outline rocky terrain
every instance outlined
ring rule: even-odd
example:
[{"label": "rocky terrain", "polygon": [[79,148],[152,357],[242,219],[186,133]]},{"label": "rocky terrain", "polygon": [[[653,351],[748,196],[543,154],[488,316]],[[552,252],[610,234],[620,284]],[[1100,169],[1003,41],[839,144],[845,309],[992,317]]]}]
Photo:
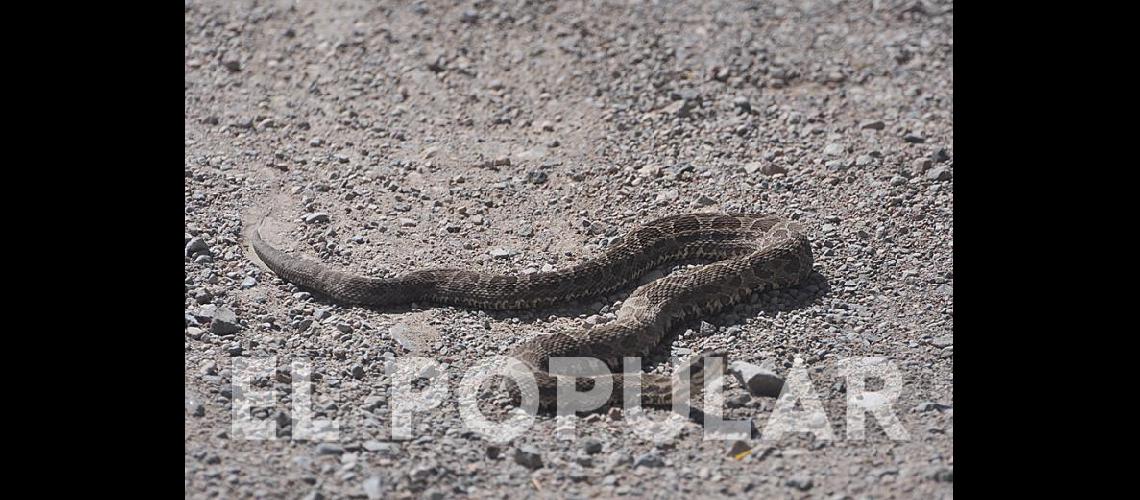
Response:
[{"label": "rocky terrain", "polygon": [[[270,2],[185,0],[185,491],[187,497],[351,498],[750,496],[852,498],[953,497],[953,10],[949,1],[664,1]],[[670,358],[724,348],[735,373],[725,378],[726,418],[753,418],[762,430],[778,401],[771,386],[805,367],[834,439],[807,432],[738,441],[705,440],[698,424],[688,424],[676,439],[658,443],[638,435],[618,408],[564,420],[541,414],[530,431],[505,445],[492,444],[463,426],[455,400],[416,415],[413,438],[394,438],[391,431],[390,364],[406,356],[436,359],[455,385],[473,364],[536,334],[587,329],[610,320],[629,290],[549,310],[503,313],[419,305],[396,310],[343,307],[286,283],[258,265],[243,236],[268,213],[263,233],[272,244],[356,273],[384,276],[431,267],[465,267],[509,274],[565,268],[593,257],[638,223],[680,212],[771,212],[803,222],[812,239],[817,275],[793,289],[755,296],[723,313],[683,325],[644,363],[649,371],[671,371]],[[868,415],[864,439],[851,439],[847,427],[847,379],[838,371],[841,359],[883,356],[902,373],[902,391],[892,407],[909,438],[895,441]],[[233,435],[234,360],[275,356],[277,372],[253,379],[251,390],[275,392],[271,406],[253,407],[252,418],[276,424],[273,439],[253,440]],[[312,411],[340,426],[335,442],[297,439],[291,422],[295,359],[311,362]]]}]

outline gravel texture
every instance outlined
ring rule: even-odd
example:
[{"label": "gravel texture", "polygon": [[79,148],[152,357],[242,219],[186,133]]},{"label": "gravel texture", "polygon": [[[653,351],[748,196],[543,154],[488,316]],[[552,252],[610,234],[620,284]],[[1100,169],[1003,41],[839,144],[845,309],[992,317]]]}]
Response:
[{"label": "gravel texture", "polygon": [[[418,498],[548,496],[725,496],[861,498],[953,496],[953,11],[949,1],[597,2],[237,2],[185,1],[185,488],[187,497]],[[645,363],[647,370],[670,370],[669,358],[722,348],[756,375],[785,381],[799,359],[821,400],[835,440],[798,432],[770,442],[705,440],[694,423],[670,443],[656,444],[633,433],[618,407],[565,420],[541,415],[529,433],[498,446],[463,428],[455,400],[416,415],[412,439],[392,437],[388,362],[407,355],[431,356],[456,383],[473,363],[539,333],[583,329],[612,320],[628,290],[552,310],[504,313],[447,308],[347,309],[285,283],[253,262],[241,234],[272,207],[266,236],[272,243],[355,272],[383,276],[429,267],[467,267],[518,274],[562,268],[595,256],[636,224],[675,212],[770,212],[800,220],[812,238],[818,274],[798,288],[758,296],[721,314],[683,325]],[[846,440],[846,383],[838,368],[841,358],[886,356],[903,374],[903,390],[893,409],[910,439],[893,441],[870,416],[864,440]],[[249,440],[232,436],[234,359],[277,356],[277,372],[254,380],[251,390],[276,391],[273,406],[252,407],[253,418],[277,424],[276,440]],[[340,439],[328,442],[292,439],[292,360],[310,360],[313,413],[338,422]],[[753,395],[734,376],[725,376],[725,418],[753,418],[762,429],[777,400],[758,384]]]}]

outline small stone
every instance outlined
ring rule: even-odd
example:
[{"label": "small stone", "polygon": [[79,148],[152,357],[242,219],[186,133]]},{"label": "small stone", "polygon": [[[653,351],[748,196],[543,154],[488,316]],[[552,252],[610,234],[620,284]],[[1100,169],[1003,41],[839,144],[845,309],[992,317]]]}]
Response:
[{"label": "small stone", "polygon": [[314,314],[314,318],[319,321],[326,319],[332,316],[332,314],[330,310],[326,308],[320,308],[315,310]]},{"label": "small stone", "polygon": [[945,347],[953,345],[954,341],[952,335],[943,335],[932,340],[930,343],[936,347]]},{"label": "small stone", "polygon": [[675,201],[679,196],[679,192],[676,190],[666,190],[658,193],[656,197],[656,203],[661,204],[666,204]]},{"label": "small stone", "polygon": [[786,480],[785,485],[804,491],[811,489],[814,485],[813,480],[809,477],[800,475],[798,476],[794,476]]},{"label": "small stone", "polygon": [[487,458],[494,459],[499,459],[501,455],[502,450],[499,446],[493,445],[487,445],[485,452]]},{"label": "small stone", "polygon": [[761,169],[761,173],[768,175],[785,174],[788,172],[787,168],[779,165],[769,163],[764,165]]},{"label": "small stone", "polygon": [[236,72],[241,70],[241,64],[240,60],[235,56],[230,55],[222,63],[225,68],[230,71]]},{"label": "small stone", "polygon": [[307,214],[303,219],[305,223],[312,224],[321,223],[325,223],[329,222],[330,218],[327,213],[318,212],[316,213]]},{"label": "small stone", "polygon": [[198,417],[204,416],[205,412],[205,409],[203,404],[195,398],[189,396],[185,398],[185,407],[187,412],[193,416]]},{"label": "small stone", "polygon": [[655,468],[664,466],[665,462],[660,456],[653,452],[647,452],[637,457],[634,462],[634,467],[642,466],[651,468]]},{"label": "small stone", "polygon": [[321,443],[316,447],[316,451],[318,455],[339,455],[344,453],[344,449],[341,445],[334,443]]},{"label": "small stone", "polygon": [[365,371],[362,365],[356,363],[351,369],[351,373],[354,379],[359,380],[364,379]]},{"label": "small stone", "polygon": [[541,455],[536,448],[529,446],[523,446],[525,447],[516,448],[513,458],[515,463],[517,463],[529,469],[534,470],[542,467],[543,463]]},{"label": "small stone", "polygon": [[543,184],[548,180],[548,176],[544,171],[535,170],[528,172],[527,177],[527,181],[533,184]]},{"label": "small stone", "polygon": [[942,411],[952,409],[951,405],[927,401],[919,404],[914,407],[914,410],[918,412],[925,412],[933,410]]},{"label": "small stone", "polygon": [[938,162],[943,162],[948,161],[951,157],[947,149],[945,148],[940,148],[936,150],[932,156],[933,161]]},{"label": "small stone", "polygon": [[257,285],[257,280],[252,277],[247,277],[241,282],[240,287],[242,289],[248,289],[253,287]]},{"label": "small stone", "polygon": [[185,245],[185,256],[192,256],[201,252],[209,252],[209,246],[201,237],[194,237]]},{"label": "small stone", "polygon": [[512,254],[510,250],[499,248],[490,250],[490,254],[493,258],[500,259],[505,259],[509,258]]},{"label": "small stone", "polygon": [[859,129],[883,130],[885,127],[885,123],[881,120],[865,120],[859,123]]},{"label": "small stone", "polygon": [[735,361],[729,364],[729,372],[735,376],[748,390],[752,395],[757,396],[778,397],[784,383],[783,379],[774,373],[759,366],[741,361]]},{"label": "small stone", "polygon": [[752,400],[749,394],[742,393],[731,397],[727,399],[726,404],[730,407],[741,407],[746,405]]},{"label": "small stone", "polygon": [[381,480],[380,476],[373,476],[363,482],[362,488],[365,494],[370,500],[374,500],[382,498],[381,485]]},{"label": "small stone", "polygon": [[311,292],[297,292],[292,295],[293,298],[298,301],[306,301],[311,298]]},{"label": "small stone", "polygon": [[702,336],[708,336],[714,334],[716,331],[716,327],[710,323],[701,320],[699,327],[699,334]]},{"label": "small stone", "polygon": [[913,133],[909,133],[903,136],[903,141],[910,143],[921,143],[925,142],[925,138],[918,134]]},{"label": "small stone", "polygon": [[364,442],[362,446],[366,451],[373,452],[392,452],[394,448],[393,444],[375,440],[369,440]]},{"label": "small stone", "polygon": [[845,149],[843,145],[836,143],[828,143],[824,148],[822,153],[826,156],[841,156],[845,153]]},{"label": "small stone", "polygon": [[952,174],[949,168],[944,166],[939,166],[927,171],[926,176],[928,180],[935,181],[941,181],[948,180],[952,178]]},{"label": "small stone", "polygon": [[598,453],[602,450],[603,446],[602,442],[596,439],[592,438],[584,438],[580,443],[581,449],[588,454],[594,454]]},{"label": "small stone", "polygon": [[871,165],[874,163],[874,158],[869,155],[858,155],[855,161],[855,165],[859,167],[863,167]]},{"label": "small stone", "polygon": [[622,420],[622,408],[614,406],[616,407],[611,407],[607,412],[607,417],[611,420]]},{"label": "small stone", "polygon": [[216,334],[221,335],[225,335],[234,334],[242,330],[235,312],[228,308],[219,308],[215,311],[211,325],[211,331]]},{"label": "small stone", "polygon": [[702,206],[708,206],[712,205],[716,203],[716,201],[706,195],[702,194],[697,198],[697,203]]},{"label": "small stone", "polygon": [[406,218],[401,218],[398,220],[400,227],[413,227],[417,225],[416,219]]},{"label": "small stone", "polygon": [[342,333],[353,333],[353,328],[350,324],[346,323],[336,323],[336,329]]},{"label": "small stone", "polygon": [[732,101],[734,108],[742,112],[746,113],[751,111],[751,107],[750,102],[748,98],[744,96],[736,96]]}]

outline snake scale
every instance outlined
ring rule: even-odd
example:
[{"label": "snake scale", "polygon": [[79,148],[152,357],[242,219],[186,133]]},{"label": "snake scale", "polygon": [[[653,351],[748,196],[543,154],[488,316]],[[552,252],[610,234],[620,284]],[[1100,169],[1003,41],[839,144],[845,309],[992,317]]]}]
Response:
[{"label": "snake scale", "polygon": [[[462,269],[423,269],[390,278],[360,276],[336,270],[317,261],[288,254],[265,243],[258,227],[250,236],[253,249],[268,268],[287,281],[348,305],[390,306],[415,302],[498,310],[540,308],[613,292],[664,263],[696,259],[712,261],[691,272],[675,273],[640,286],[622,304],[615,320],[574,335],[563,333],[541,335],[517,345],[508,355],[525,363],[536,378],[540,408],[554,407],[557,379],[548,372],[550,357],[594,357],[613,369],[611,404],[621,402],[623,356],[643,356],[659,343],[672,326],[686,320],[715,313],[755,293],[793,285],[807,277],[814,265],[809,241],[798,223],[775,216],[747,214],[686,214],[663,217],[640,226],[607,248],[601,256],[565,269],[524,275],[494,274]],[[664,406],[672,405],[673,385],[669,375],[642,374],[642,404]],[[691,383],[697,387],[703,381],[702,356],[693,361]],[[592,389],[598,378],[577,377],[578,390]]]}]

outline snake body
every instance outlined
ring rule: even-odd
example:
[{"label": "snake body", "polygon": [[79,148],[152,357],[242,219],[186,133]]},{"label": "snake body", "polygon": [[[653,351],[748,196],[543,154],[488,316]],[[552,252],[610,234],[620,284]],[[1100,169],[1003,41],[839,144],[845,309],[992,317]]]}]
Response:
[{"label": "snake body", "polygon": [[[645,356],[679,322],[720,311],[754,293],[794,285],[810,274],[813,262],[810,243],[799,224],[776,216],[745,214],[684,214],[664,217],[639,226],[598,257],[566,269],[522,275],[494,274],[458,269],[424,269],[389,278],[365,277],[333,269],[319,262],[290,255],[267,244],[256,229],[251,236],[252,248],[267,266],[285,280],[345,304],[388,306],[417,302],[497,310],[539,308],[611,292],[629,284],[652,269],[669,262],[697,259],[712,261],[690,272],[672,274],[641,286],[634,290],[618,311],[616,320],[577,334],[555,333],[520,343],[508,355],[528,365],[536,379],[540,407],[554,407],[557,379],[548,371],[551,357],[594,357],[618,372],[610,376],[613,390],[610,403],[620,402],[623,383],[621,369],[624,356]],[[641,374],[642,402],[649,405],[671,406],[675,389],[668,375]],[[698,386],[703,378],[702,358],[693,363],[692,383]],[[577,377],[578,390],[590,390],[599,377]]]}]

